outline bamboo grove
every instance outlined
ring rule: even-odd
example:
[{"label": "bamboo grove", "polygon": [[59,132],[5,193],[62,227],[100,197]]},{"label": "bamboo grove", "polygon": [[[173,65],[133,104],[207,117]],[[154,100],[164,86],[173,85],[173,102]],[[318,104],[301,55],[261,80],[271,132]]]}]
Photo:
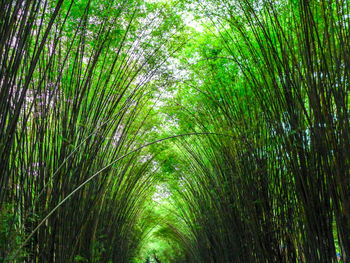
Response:
[{"label": "bamboo grove", "polygon": [[163,1],[121,0],[5,0],[0,2],[0,262],[151,262],[206,263],[254,262],[350,262],[350,128],[349,124],[350,38],[350,2],[341,0],[240,0]]}]

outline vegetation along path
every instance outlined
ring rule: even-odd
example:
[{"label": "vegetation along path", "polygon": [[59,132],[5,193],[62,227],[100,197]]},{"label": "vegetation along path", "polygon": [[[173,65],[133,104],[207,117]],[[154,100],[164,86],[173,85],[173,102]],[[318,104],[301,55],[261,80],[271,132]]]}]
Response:
[{"label": "vegetation along path", "polygon": [[350,103],[349,98],[350,76],[350,2],[345,0],[15,0],[0,0],[0,263],[57,263],[81,262],[98,263],[229,263],[350,262]]}]

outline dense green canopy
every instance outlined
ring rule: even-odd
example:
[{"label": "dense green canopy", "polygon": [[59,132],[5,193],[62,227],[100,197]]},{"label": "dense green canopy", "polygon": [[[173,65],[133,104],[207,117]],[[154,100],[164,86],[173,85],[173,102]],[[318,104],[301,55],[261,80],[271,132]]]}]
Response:
[{"label": "dense green canopy", "polygon": [[5,0],[0,2],[0,262],[98,262],[135,263],[322,262],[350,262],[350,106],[349,97],[350,75],[350,2],[337,0],[201,0],[197,1],[175,0]]}]

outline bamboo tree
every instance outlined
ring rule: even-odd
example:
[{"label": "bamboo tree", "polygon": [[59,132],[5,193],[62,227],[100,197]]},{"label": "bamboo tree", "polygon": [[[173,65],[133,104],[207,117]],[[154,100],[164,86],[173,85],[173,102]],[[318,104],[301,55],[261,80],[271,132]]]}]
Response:
[{"label": "bamboo tree", "polygon": [[[134,255],[143,234],[136,226],[142,215],[142,208],[151,179],[147,174],[149,162],[143,163],[140,151],[105,170],[94,184],[86,184],[70,198],[64,199],[98,170],[139,146],[147,139],[145,126],[150,106],[151,85],[146,85],[158,73],[158,69],[177,46],[166,43],[175,39],[176,30],[157,43],[159,32],[167,33],[161,26],[163,22],[176,26],[174,19],[165,15],[161,6],[153,5],[149,11],[141,1],[109,1],[45,2],[17,1],[18,6],[10,1],[4,8],[11,19],[21,18],[20,22],[32,32],[21,39],[14,34],[13,38],[23,42],[24,47],[17,49],[4,44],[2,48],[18,56],[22,51],[25,56],[17,65],[24,72],[13,76],[13,88],[3,83],[9,91],[2,90],[4,108],[13,103],[18,115],[2,115],[2,125],[15,125],[12,132],[6,130],[14,139],[8,140],[2,136],[7,145],[2,152],[8,160],[0,163],[9,166],[4,171],[2,187],[10,194],[2,199],[7,204],[13,204],[11,220],[5,222],[11,225],[2,252],[2,260],[33,262],[69,262],[77,260],[86,260],[98,262],[108,262],[114,260],[129,262]],[[8,70],[12,75],[15,70],[7,69],[5,56],[2,71]],[[15,95],[19,99],[17,104],[12,101]],[[156,20],[157,14],[162,15],[163,20]],[[9,28],[4,26],[4,38]],[[33,17],[27,19],[25,11]],[[21,32],[14,28],[13,33]],[[58,207],[62,200],[67,200]],[[41,221],[47,215],[51,216]]]}]

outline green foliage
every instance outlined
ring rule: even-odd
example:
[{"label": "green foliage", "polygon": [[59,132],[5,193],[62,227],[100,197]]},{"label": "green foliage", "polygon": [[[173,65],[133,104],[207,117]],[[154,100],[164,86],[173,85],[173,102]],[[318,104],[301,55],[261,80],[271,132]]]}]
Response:
[{"label": "green foliage", "polygon": [[277,1],[261,0],[224,1],[212,0],[196,1],[120,0],[57,0],[25,1],[1,1],[0,9],[0,262],[167,262],[172,263],[225,262],[326,262],[349,261],[350,250],[349,107],[350,55],[349,31],[350,7],[348,1]]},{"label": "green foliage", "polygon": [[85,258],[79,255],[78,255],[74,257],[74,262],[87,262],[89,261]]},{"label": "green foliage", "polygon": [[[0,141],[1,191],[0,201],[2,226],[0,251],[4,261],[17,262],[40,262],[47,260],[54,262],[130,262],[136,254],[148,228],[139,223],[145,215],[143,209],[153,190],[152,185],[155,181],[151,169],[152,153],[146,150],[129,153],[156,137],[148,131],[153,128],[152,103],[151,99],[158,88],[156,78],[159,69],[173,53],[182,40],[177,31],[181,21],[170,6],[163,6],[157,3],[149,4],[142,1],[48,1],[24,1],[23,7],[5,3],[1,4],[1,17],[6,17],[6,25],[2,26],[0,49],[2,54],[0,108],[1,137]],[[26,43],[22,45],[7,46],[11,42]],[[12,205],[11,213],[5,209],[5,204]],[[27,28],[24,32],[20,24]]]},{"label": "green foliage", "polygon": [[[6,248],[9,253],[11,248],[18,248],[23,241],[23,228],[20,224],[20,219],[14,211],[15,207],[11,204],[4,204],[0,212],[0,247]],[[22,251],[18,257],[20,259],[26,257],[26,251]],[[0,261],[4,261],[7,255],[3,252],[0,256]]]}]

